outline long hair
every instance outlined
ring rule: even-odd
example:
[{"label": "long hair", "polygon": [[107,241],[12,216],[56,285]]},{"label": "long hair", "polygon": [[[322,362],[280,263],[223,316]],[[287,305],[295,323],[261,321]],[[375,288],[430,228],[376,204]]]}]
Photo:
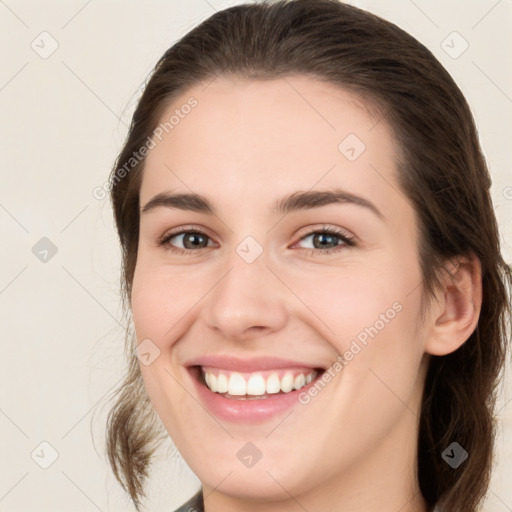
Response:
[{"label": "long hair", "polygon": [[[418,440],[417,472],[420,488],[430,510],[475,512],[485,497],[490,480],[496,431],[495,408],[497,390],[506,361],[511,312],[510,297],[511,273],[501,254],[498,228],[490,194],[491,179],[479,142],[474,120],[465,98],[453,79],[427,48],[397,26],[370,13],[335,0],[282,0],[239,5],[215,13],[176,42],[157,62],[135,110],[126,140],[110,174],[110,192],[122,253],[122,293],[127,307],[136,266],[139,231],[139,194],[145,158],[135,158],[152,134],[169,104],[192,85],[230,74],[249,79],[268,80],[298,73],[337,85],[363,98],[366,105],[374,107],[391,128],[401,153],[397,158],[399,185],[415,209],[420,228],[419,254],[424,297],[433,298],[445,260],[460,256],[477,255],[482,265],[483,302],[477,327],[466,342],[452,354],[431,357],[422,400]],[[128,332],[125,341],[129,367],[107,418],[106,436],[108,457],[115,476],[139,509],[150,462],[163,431],[145,391],[132,339],[133,333]],[[455,439],[469,454],[469,458],[455,470],[442,459],[442,451]]]}]

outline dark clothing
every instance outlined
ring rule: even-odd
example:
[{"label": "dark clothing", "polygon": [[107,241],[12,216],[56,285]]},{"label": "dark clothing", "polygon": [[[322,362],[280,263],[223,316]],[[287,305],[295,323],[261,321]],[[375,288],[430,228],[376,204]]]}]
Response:
[{"label": "dark clothing", "polygon": [[[191,499],[174,511],[175,512],[204,512],[204,505],[203,500],[202,487]],[[435,512],[437,511],[437,507],[434,511]]]},{"label": "dark clothing", "polygon": [[175,512],[204,512],[203,496],[202,487],[193,497],[177,509]]}]

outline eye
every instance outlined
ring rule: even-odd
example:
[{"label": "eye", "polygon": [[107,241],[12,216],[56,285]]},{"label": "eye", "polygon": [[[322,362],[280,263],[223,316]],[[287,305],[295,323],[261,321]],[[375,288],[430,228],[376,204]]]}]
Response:
[{"label": "eye", "polygon": [[306,248],[309,254],[319,254],[317,253],[328,254],[341,250],[345,246],[355,246],[356,244],[353,237],[349,236],[335,228],[324,226],[321,230],[313,231],[300,239],[300,243],[310,239],[314,248]]},{"label": "eye", "polygon": [[[190,254],[196,249],[201,249],[207,247],[210,239],[207,235],[200,231],[194,230],[186,231],[188,230],[182,230],[182,231],[166,234],[158,241],[158,245],[168,248],[172,252],[186,254]],[[183,247],[176,247],[172,241],[173,239],[177,239],[178,243],[183,245]]]},{"label": "eye", "polygon": [[[215,244],[208,244],[212,241],[209,236],[198,230],[190,230],[182,229],[182,230],[165,234],[157,243],[160,246],[164,247],[174,253],[189,255],[200,252],[195,250],[215,246]],[[323,226],[320,230],[312,231],[300,239],[299,243],[311,239],[314,248],[303,248],[313,255],[337,252],[347,246],[356,246],[354,238],[333,227]],[[177,248],[176,243],[183,246]]]}]

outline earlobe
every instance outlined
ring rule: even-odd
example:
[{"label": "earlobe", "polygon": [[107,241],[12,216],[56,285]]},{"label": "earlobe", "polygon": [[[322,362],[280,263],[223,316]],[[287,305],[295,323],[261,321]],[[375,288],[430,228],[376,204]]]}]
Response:
[{"label": "earlobe", "polygon": [[456,260],[452,260],[445,268],[441,288],[438,292],[439,300],[433,303],[430,327],[430,332],[426,340],[425,352],[434,355],[445,355],[456,350],[469,338],[476,328],[480,314],[482,299],[482,286],[481,265],[479,259],[473,254],[471,257],[460,257]]}]

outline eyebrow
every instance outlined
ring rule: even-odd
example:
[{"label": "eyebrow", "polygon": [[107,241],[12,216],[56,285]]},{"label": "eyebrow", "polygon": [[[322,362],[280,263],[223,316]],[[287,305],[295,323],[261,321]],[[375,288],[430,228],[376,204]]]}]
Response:
[{"label": "eyebrow", "polygon": [[[286,214],[295,211],[316,208],[331,204],[342,204],[346,203],[353,204],[366,208],[375,214],[379,219],[384,220],[384,216],[376,206],[369,200],[359,196],[340,189],[332,189],[332,190],[297,192],[280,199],[275,202],[273,209],[273,214]],[[172,194],[167,192],[163,192],[156,195],[145,204],[141,210],[141,214],[147,213],[159,207],[163,207],[212,215],[217,215],[216,210],[210,201],[205,197],[195,193],[181,194]]]}]

